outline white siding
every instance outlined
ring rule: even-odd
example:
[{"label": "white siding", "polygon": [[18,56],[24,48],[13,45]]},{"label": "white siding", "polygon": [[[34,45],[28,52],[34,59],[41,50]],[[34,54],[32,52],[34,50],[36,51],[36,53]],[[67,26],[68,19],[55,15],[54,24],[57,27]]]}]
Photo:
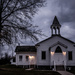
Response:
[{"label": "white siding", "polygon": [[[62,38],[58,36],[56,36],[43,42],[38,45],[40,46],[37,46],[37,65],[50,65],[51,59],[50,60],[51,56],[50,58],[49,46],[50,48],[51,46],[59,41],[60,42],[68,47],[67,49],[62,46],[61,45],[60,46],[63,51],[66,51],[67,55],[66,56],[67,65],[73,65],[71,64],[75,65],[75,57],[74,59],[75,55],[75,47],[72,45],[74,44],[70,42],[65,39]],[[73,51],[73,60],[72,61],[68,61],[68,51]],[[42,60],[41,57],[41,53],[42,51],[46,51],[46,60]],[[54,46],[51,50],[55,51],[56,47],[59,46],[59,45],[55,45],[57,46]]]},{"label": "white siding", "polygon": [[[57,46],[61,46],[59,47],[63,50],[62,51],[66,52],[66,56],[64,57],[63,58],[64,61],[66,61],[66,64],[70,66],[75,66],[75,48],[72,42],[68,41],[69,40],[63,39],[63,38],[58,36],[54,36],[54,37],[40,43],[38,47],[37,45],[37,52],[20,52],[18,53],[17,51],[16,56],[16,65],[28,65],[32,64],[41,65],[52,65],[51,62],[52,64],[53,60],[58,60],[54,57],[51,57],[51,56],[50,52],[53,51],[55,52],[55,48],[56,50]],[[34,56],[35,58],[35,60],[31,63],[28,61],[26,61],[26,56]],[[71,61],[68,60],[68,51],[72,51],[73,53],[73,60]],[[58,41],[63,44],[67,46],[67,48],[66,48],[63,46],[59,44],[57,44],[53,47],[52,47],[49,52],[49,48],[54,44],[58,42]],[[46,60],[42,60],[42,58],[40,57],[42,57],[41,53],[42,51],[46,51]],[[23,60],[21,61],[19,61],[19,55],[22,55],[23,56]],[[58,55],[57,54],[58,58],[60,56],[62,59],[62,56]]]},{"label": "white siding", "polygon": [[[27,65],[34,64],[35,66],[36,62],[36,53],[31,53],[33,52],[29,53],[27,52],[21,53],[23,52],[19,53],[16,53],[16,65]],[[34,61],[31,62],[29,58],[29,61],[26,61],[26,56],[34,56],[34,58],[35,56]],[[22,61],[19,61],[19,57],[21,54],[23,58]]]}]

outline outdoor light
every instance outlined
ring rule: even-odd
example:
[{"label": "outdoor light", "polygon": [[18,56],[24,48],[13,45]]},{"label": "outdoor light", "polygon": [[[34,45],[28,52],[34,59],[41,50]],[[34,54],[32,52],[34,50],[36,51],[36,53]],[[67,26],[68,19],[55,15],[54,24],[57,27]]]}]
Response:
[{"label": "outdoor light", "polygon": [[36,57],[32,56],[29,56],[30,59],[34,59]]},{"label": "outdoor light", "polygon": [[51,55],[54,55],[54,52],[51,52]]},{"label": "outdoor light", "polygon": [[63,55],[66,55],[66,52],[63,52]]}]

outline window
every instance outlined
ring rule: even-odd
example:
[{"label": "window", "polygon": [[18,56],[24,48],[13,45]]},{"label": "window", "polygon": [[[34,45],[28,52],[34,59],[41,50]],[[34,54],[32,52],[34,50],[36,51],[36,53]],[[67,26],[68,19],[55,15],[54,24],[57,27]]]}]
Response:
[{"label": "window", "polygon": [[30,60],[29,59],[29,56],[26,56],[26,61]]},{"label": "window", "polygon": [[55,51],[55,53],[62,53],[62,51],[60,47],[58,46]]},{"label": "window", "polygon": [[45,60],[46,58],[46,51],[42,51],[42,59]]},{"label": "window", "polygon": [[68,54],[68,60],[72,60],[72,51],[69,51]]},{"label": "window", "polygon": [[19,61],[22,61],[22,55],[19,56]]}]

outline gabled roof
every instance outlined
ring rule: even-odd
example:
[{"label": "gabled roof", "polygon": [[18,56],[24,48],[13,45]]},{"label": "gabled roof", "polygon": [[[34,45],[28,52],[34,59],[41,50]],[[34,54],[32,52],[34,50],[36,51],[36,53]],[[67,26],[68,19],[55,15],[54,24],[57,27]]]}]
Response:
[{"label": "gabled roof", "polygon": [[75,42],[72,41],[62,36],[59,36],[62,38],[74,44],[75,44]]},{"label": "gabled roof", "polygon": [[39,44],[47,40],[52,38],[53,36],[50,37],[42,41],[38,42],[35,46],[39,46]]},{"label": "gabled roof", "polygon": [[75,44],[75,42],[72,41],[66,38],[61,36],[62,35],[52,35],[52,36],[36,44],[37,47],[40,43],[41,43],[50,39],[56,36],[57,36],[64,39],[65,40],[69,41],[71,43]]},{"label": "gabled roof", "polygon": [[64,44],[58,41],[59,42],[57,42],[50,46],[50,48],[51,48],[57,45],[58,44],[66,48],[68,47]]},{"label": "gabled roof", "polygon": [[37,50],[35,46],[17,46],[15,50],[15,52],[36,52]]}]

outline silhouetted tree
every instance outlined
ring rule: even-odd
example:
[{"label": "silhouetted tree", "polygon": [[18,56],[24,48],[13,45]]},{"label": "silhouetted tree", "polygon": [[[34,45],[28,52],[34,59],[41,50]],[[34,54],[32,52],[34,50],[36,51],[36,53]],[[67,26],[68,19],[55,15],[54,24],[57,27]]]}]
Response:
[{"label": "silhouetted tree", "polygon": [[39,8],[43,6],[44,6],[45,0],[0,0],[0,44],[4,43],[8,43],[9,44],[13,43],[14,40],[18,41],[17,40],[18,35],[16,34],[18,34],[22,37],[26,37],[24,38],[28,37],[31,38],[35,40],[38,40],[38,37],[37,39],[36,34],[40,34],[41,36],[40,31],[41,30],[36,29],[36,26],[33,26],[32,22],[32,18],[37,11],[38,9]]},{"label": "silhouetted tree", "polygon": [[6,53],[5,52],[5,57],[2,57],[0,60],[0,65],[6,64],[10,64],[11,57]]}]

